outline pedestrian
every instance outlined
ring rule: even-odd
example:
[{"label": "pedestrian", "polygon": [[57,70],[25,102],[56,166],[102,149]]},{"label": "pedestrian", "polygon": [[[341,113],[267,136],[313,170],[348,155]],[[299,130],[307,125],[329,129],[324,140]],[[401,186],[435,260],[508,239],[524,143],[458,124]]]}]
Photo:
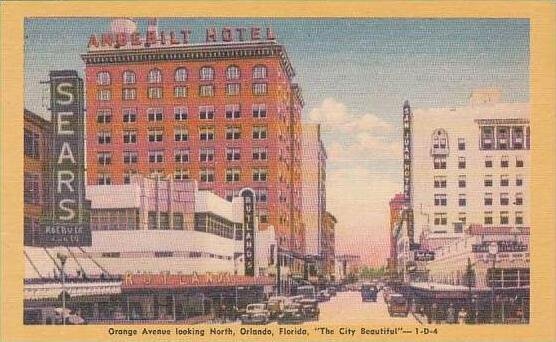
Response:
[{"label": "pedestrian", "polygon": [[438,305],[435,303],[433,303],[431,309],[431,321],[435,323],[439,323],[437,321],[437,315]]},{"label": "pedestrian", "polygon": [[412,299],[411,308],[411,313],[413,313],[413,314],[417,312],[417,307],[416,303],[415,298]]},{"label": "pedestrian", "polygon": [[467,311],[466,311],[463,306],[458,313],[458,323],[460,324],[464,324],[466,323],[467,315]]},{"label": "pedestrian", "polygon": [[452,303],[450,303],[448,308],[447,311],[446,320],[448,324],[454,324],[456,321],[456,317],[455,310]]}]

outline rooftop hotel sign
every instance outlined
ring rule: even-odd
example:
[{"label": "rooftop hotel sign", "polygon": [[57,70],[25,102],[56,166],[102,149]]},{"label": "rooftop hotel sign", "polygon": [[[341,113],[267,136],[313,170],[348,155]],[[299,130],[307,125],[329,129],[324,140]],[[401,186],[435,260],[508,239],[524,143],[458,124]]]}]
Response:
[{"label": "rooftop hotel sign", "polygon": [[47,173],[48,185],[48,201],[46,214],[42,221],[41,228],[36,239],[41,246],[91,246],[91,235],[89,223],[89,206],[85,199],[84,176],[84,116],[83,81],[74,70],[50,71],[52,129],[49,143],[49,169]]},{"label": "rooftop hotel sign", "polygon": [[[162,47],[181,46],[191,44],[193,39],[193,30],[186,28],[176,31],[163,31],[149,30],[144,34],[137,31],[130,33],[125,32],[93,34],[89,37],[88,46],[89,50],[97,50],[127,48]],[[275,40],[276,36],[270,27],[264,28],[263,27],[225,27],[221,28],[211,27],[206,28],[204,32],[204,43],[230,42],[243,42],[248,41]]]}]

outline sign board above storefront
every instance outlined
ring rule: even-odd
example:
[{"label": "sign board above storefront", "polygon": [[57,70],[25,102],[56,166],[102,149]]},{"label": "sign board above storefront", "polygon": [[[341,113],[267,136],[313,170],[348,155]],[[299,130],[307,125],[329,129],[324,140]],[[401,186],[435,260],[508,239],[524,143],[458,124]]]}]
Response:
[{"label": "sign board above storefront", "polygon": [[414,252],[414,260],[417,261],[433,261],[435,258],[435,253],[434,251],[422,250],[417,250],[415,251]]},{"label": "sign board above storefront", "polygon": [[[508,241],[506,240],[497,241],[498,249],[498,253],[510,253],[525,252],[529,249],[527,245],[519,241],[512,240]],[[491,242],[484,242],[480,244],[476,244],[472,245],[472,253],[489,253],[489,246]]]},{"label": "sign board above storefront", "polygon": [[175,288],[202,287],[215,287],[238,286],[256,286],[271,285],[275,283],[274,278],[270,277],[253,277],[241,275],[233,275],[226,273],[184,274],[173,274],[166,272],[161,274],[138,273],[126,273],[123,278],[122,283],[122,289]]}]

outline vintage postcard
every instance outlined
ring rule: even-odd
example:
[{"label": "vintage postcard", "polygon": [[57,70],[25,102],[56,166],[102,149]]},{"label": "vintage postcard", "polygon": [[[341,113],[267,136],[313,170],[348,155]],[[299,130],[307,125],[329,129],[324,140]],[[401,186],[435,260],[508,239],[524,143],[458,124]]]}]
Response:
[{"label": "vintage postcard", "polygon": [[60,3],[2,3],[2,341],[96,341],[379,340],[523,340],[554,341],[554,237],[555,8],[550,2],[438,3],[289,3],[180,3],[90,2]]}]

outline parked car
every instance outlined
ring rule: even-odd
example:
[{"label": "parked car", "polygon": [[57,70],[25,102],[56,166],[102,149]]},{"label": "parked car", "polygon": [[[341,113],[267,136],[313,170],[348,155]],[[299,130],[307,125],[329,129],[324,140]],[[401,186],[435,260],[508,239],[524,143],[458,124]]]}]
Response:
[{"label": "parked car", "polygon": [[298,296],[292,296],[288,297],[288,301],[293,303],[301,301],[301,300],[305,298],[301,295],[296,295]]},{"label": "parked car", "polygon": [[278,315],[282,313],[287,302],[288,302],[288,298],[284,296],[275,296],[269,298],[267,304],[267,311],[268,309],[270,315],[270,319],[275,319],[279,316]]},{"label": "parked car", "polygon": [[408,315],[409,311],[409,306],[407,298],[406,298],[401,294],[393,294],[395,293],[389,295],[388,311],[390,316],[400,315],[405,317]]},{"label": "parked car", "polygon": [[299,303],[288,303],[285,307],[283,313],[279,315],[277,320],[278,324],[283,324],[302,323],[305,319],[302,305]]},{"label": "parked car", "polygon": [[300,301],[305,320],[318,320],[320,314],[320,310],[318,307],[318,302],[315,300],[308,299],[304,299]]},{"label": "parked car", "polygon": [[297,291],[296,294],[299,295],[303,296],[303,298],[308,299],[316,299],[316,291],[314,286],[310,285],[304,285],[306,286],[301,286],[297,287]]},{"label": "parked car", "polygon": [[317,295],[317,301],[320,302],[329,301],[331,296],[330,295],[326,290],[321,290]]},{"label": "parked car", "polygon": [[328,293],[332,296],[336,296],[337,292],[337,291],[336,287],[332,286],[327,289]]},{"label": "parked car", "polygon": [[368,284],[363,284],[361,287],[361,297],[363,302],[370,301],[376,302],[377,301],[377,297],[378,289],[375,285],[366,283]]},{"label": "parked car", "polygon": [[241,324],[265,324],[269,323],[270,319],[270,313],[266,308],[266,304],[262,303],[255,304],[251,304],[247,305],[245,314],[241,315]]}]

